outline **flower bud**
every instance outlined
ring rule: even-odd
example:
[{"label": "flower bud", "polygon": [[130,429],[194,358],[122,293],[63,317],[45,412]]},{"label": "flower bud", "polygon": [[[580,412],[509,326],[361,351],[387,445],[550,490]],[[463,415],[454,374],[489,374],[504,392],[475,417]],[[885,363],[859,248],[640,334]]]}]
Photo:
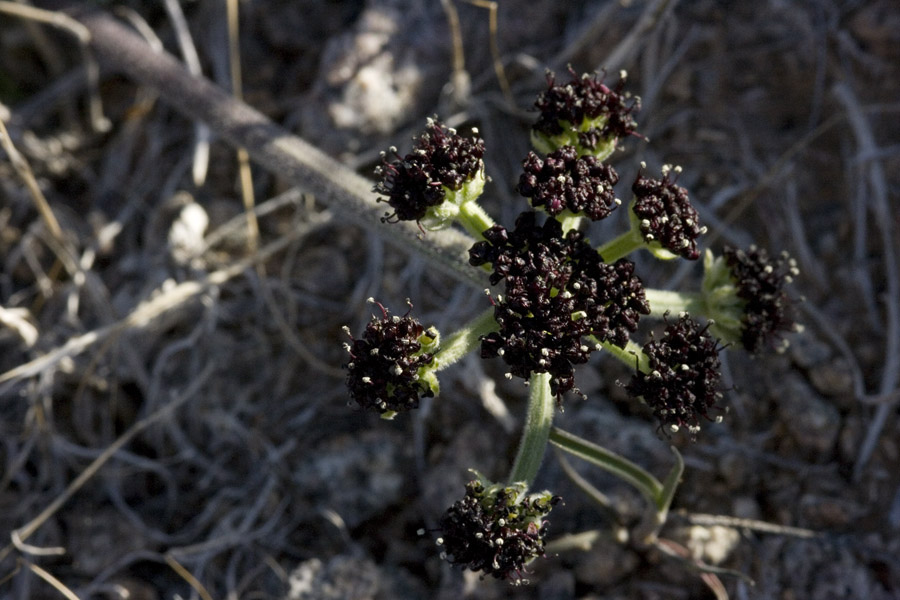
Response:
[{"label": "flower bud", "polygon": [[632,226],[638,228],[648,247],[657,258],[670,259],[679,256],[692,260],[698,259],[700,254],[695,240],[706,231],[706,227],[700,225],[698,213],[691,203],[686,189],[677,185],[670,175],[674,170],[676,177],[681,168],[664,165],[662,171],[663,177],[659,179],[648,178],[639,173],[632,187],[634,197],[631,208]]},{"label": "flower bud", "polygon": [[624,258],[610,265],[586,242],[580,232],[571,230],[564,235],[559,221],[549,217],[542,226],[537,224],[535,212],[526,212],[519,216],[513,232],[496,225],[484,233],[485,241],[476,243],[470,250],[470,263],[476,266],[489,263],[494,268],[489,280],[494,285],[504,280],[504,295],[495,303],[494,316],[500,329],[482,337],[481,354],[483,358],[501,356],[513,375],[527,379],[534,373],[551,373],[550,385],[559,402],[567,391],[574,389],[574,365],[586,363],[596,346],[583,340],[588,335],[624,348],[631,332],[636,330],[640,315],[650,313],[641,280],[634,275],[634,264]]},{"label": "flower bud", "polygon": [[700,417],[713,421],[708,412],[716,407],[716,402],[721,396],[720,390],[721,364],[717,353],[722,349],[716,341],[687,314],[683,313],[676,323],[667,323],[662,339],[649,341],[643,348],[649,367],[646,373],[638,369],[625,387],[631,397],[641,397],[653,410],[661,426],[673,432],[686,428],[693,438],[700,431]]},{"label": "flower bud", "polygon": [[442,556],[452,564],[501,579],[513,579],[520,582],[527,564],[534,559],[544,555],[544,541],[548,523],[545,518],[561,498],[546,492],[527,494],[527,484],[520,482],[505,486],[488,482],[476,472],[479,479],[467,483],[465,496],[450,507],[440,519],[441,538],[437,541],[443,548]]},{"label": "flower bud", "polygon": [[426,229],[435,230],[446,228],[453,222],[462,204],[474,200],[482,193],[485,183],[483,156],[484,152],[484,141],[479,137],[465,138],[435,119],[429,119],[425,131],[416,141],[412,152],[402,157],[392,147],[393,161],[387,153],[382,153],[382,165],[375,170],[380,180],[374,187],[374,192],[387,197],[378,199],[387,203],[395,211],[384,215],[382,222],[415,221]]},{"label": "flower bud", "polygon": [[607,217],[621,202],[615,195],[613,187],[618,181],[618,175],[614,169],[592,156],[579,157],[577,150],[572,146],[563,146],[543,159],[531,151],[523,164],[523,171],[517,189],[520,194],[530,199],[532,207],[541,209],[553,217],[586,216],[593,221]]},{"label": "flower bud", "polygon": [[571,80],[568,84],[556,84],[554,74],[547,73],[548,89],[538,96],[534,106],[540,111],[539,119],[532,128],[531,139],[534,146],[538,151],[548,154],[566,145],[575,147],[579,155],[590,155],[604,161],[615,150],[618,139],[634,133],[636,126],[632,113],[640,109],[640,100],[623,92],[626,76],[624,70],[620,74],[620,80],[613,89],[605,85],[602,78],[585,74],[579,77],[570,68]]},{"label": "flower bud", "polygon": [[728,246],[724,247],[722,256],[714,257],[711,251],[707,250],[704,260],[705,270],[702,291],[711,318],[714,322],[711,329],[724,340],[739,343],[750,352],[755,353],[767,348],[782,350],[788,345],[783,334],[801,329],[793,319],[793,301],[784,290],[799,273],[796,262],[785,252],[774,258],[770,257],[765,249],[753,245],[745,251]]},{"label": "flower bud", "polygon": [[378,304],[382,312],[382,318],[373,316],[360,339],[351,338],[351,343],[345,345],[351,360],[343,366],[348,370],[347,385],[351,396],[361,408],[377,412],[389,420],[397,413],[417,408],[421,397],[434,397],[439,391],[436,377],[425,368],[432,363],[439,343],[438,333],[434,328],[425,329],[418,321],[407,314],[402,317],[392,316],[386,308]]}]

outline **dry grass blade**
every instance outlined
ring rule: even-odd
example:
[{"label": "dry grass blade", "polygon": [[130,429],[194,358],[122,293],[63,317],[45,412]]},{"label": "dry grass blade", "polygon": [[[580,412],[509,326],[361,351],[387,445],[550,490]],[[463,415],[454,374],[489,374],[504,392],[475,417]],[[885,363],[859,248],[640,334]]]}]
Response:
[{"label": "dry grass blade", "polygon": [[296,230],[258,250],[256,254],[236,262],[228,267],[212,273],[198,280],[183,282],[148,299],[140,304],[128,315],[119,321],[72,338],[63,345],[27,363],[23,364],[0,375],[0,396],[16,382],[24,378],[30,377],[52,367],[63,360],[77,355],[111,336],[131,329],[144,327],[164,313],[180,306],[212,287],[220,285],[240,274],[255,264],[266,260],[291,244],[294,240],[303,235],[306,231]]},{"label": "dry grass blade", "polygon": [[53,575],[41,567],[27,561],[28,568],[39,577],[48,583],[62,595],[69,600],[80,600],[78,596],[57,578]]},{"label": "dry grass blade", "polygon": [[451,74],[452,92],[451,96],[453,103],[456,107],[464,106],[470,101],[471,89],[471,79],[465,67],[465,58],[459,16],[458,12],[452,0],[441,0],[441,5],[450,30],[452,49],[452,69]]},{"label": "dry grass blade", "polygon": [[677,1],[663,0],[657,0],[648,5],[635,25],[624,39],[609,53],[604,62],[600,67],[614,72],[620,69],[622,65],[627,63],[628,58],[637,50],[639,42],[644,39],[647,34],[658,26],[668,12],[672,11]]},{"label": "dry grass blade", "polygon": [[709,565],[700,560],[694,558],[688,548],[672,540],[659,538],[653,546],[667,556],[685,564],[689,568],[698,572],[705,583],[719,600],[727,600],[729,596],[723,584],[716,575],[725,575],[737,577],[754,586],[754,581],[746,575],[739,571]]},{"label": "dry grass blade", "polygon": [[[899,458],[892,445],[900,388],[880,389],[900,367],[891,346],[898,288],[896,190],[900,188],[900,54],[891,34],[900,29],[896,1],[731,3],[658,0],[559,3],[552,0],[480,0],[329,2],[318,0],[95,2],[84,0],[0,0],[0,112],[17,151],[26,159],[59,227],[53,227],[0,147],[0,537],[3,598],[111,597],[277,598],[390,596],[421,600],[478,586],[474,594],[522,599],[542,595],[707,597],[892,598],[898,584]],[[621,176],[615,188],[626,205],[638,163],[684,165],[681,179],[710,231],[701,244],[718,254],[723,244],[790,251],[801,271],[789,289],[803,326],[782,355],[750,358],[733,346],[722,352],[725,417],[684,447],[687,465],[665,537],[691,553],[632,543],[644,504],[628,485],[602,473],[587,486],[567,464],[546,463],[536,484],[565,499],[552,516],[547,558],[528,565],[532,585],[505,589],[439,568],[438,549],[422,535],[460,493],[467,467],[492,475],[505,472],[526,388],[503,378],[504,360],[482,360],[477,349],[441,375],[442,398],[424,400],[418,411],[385,424],[347,402],[341,325],[362,332],[379,310],[363,308],[369,296],[396,310],[408,296],[414,316],[447,337],[487,306],[485,276],[466,264],[471,237],[379,223],[390,207],[376,201],[370,178],[382,148],[407,145],[430,114],[463,131],[476,125],[486,145],[484,209],[508,227],[528,205],[516,188],[536,112],[527,108],[544,89],[545,68],[566,73],[602,68],[629,73],[626,90],[641,97],[638,137],[628,136],[608,161]],[[575,369],[586,402],[568,398],[559,424],[658,473],[669,463],[664,436],[646,408],[627,399],[621,385],[633,368],[601,354]],[[647,287],[688,290],[700,282],[702,265],[662,263],[639,251],[629,257]],[[600,246],[628,225],[628,206],[585,226],[584,235]],[[87,110],[99,93],[114,128],[98,136]],[[216,368],[190,401],[156,419],[211,364]],[[632,340],[640,346],[663,327],[643,319]],[[511,110],[500,94],[506,77],[520,109]],[[758,582],[753,589],[728,569],[738,569]],[[854,462],[874,448],[854,481]],[[156,421],[116,449],[147,418]],[[65,587],[30,569],[32,561]],[[694,559],[716,566],[698,573]]]},{"label": "dry grass blade", "polygon": [[198,593],[203,600],[212,600],[212,597],[199,580],[198,580],[173,557],[168,554],[164,556],[166,563],[180,576]]},{"label": "dry grass blade", "polygon": [[[239,102],[243,97],[243,90],[239,27],[239,5],[237,0],[227,0],[228,44],[228,49],[232,94]],[[237,155],[242,198],[247,215],[248,237],[249,250],[254,252],[259,242],[259,226],[253,211],[255,203],[250,158],[245,148],[241,147],[237,149]]]},{"label": "dry grass blade", "polygon": [[[885,318],[884,322],[885,348],[879,394],[885,396],[894,391],[900,380],[900,274],[896,253],[896,238],[892,228],[891,212],[889,208],[886,176],[881,161],[874,157],[864,168],[865,181],[871,193],[864,211],[869,210],[876,216],[875,225],[879,231],[887,278],[886,285]],[[865,118],[856,96],[845,82],[835,86],[835,94],[845,107],[851,127],[863,156],[878,157],[873,130]],[[878,406],[860,450],[854,469],[854,477],[858,480],[877,444],[888,417],[893,411],[896,403],[888,402]],[[863,289],[871,289],[868,271],[863,264],[859,266],[865,270],[860,276],[864,278]]]},{"label": "dry grass blade", "polygon": [[44,195],[41,191],[28,162],[17,150],[2,119],[0,119],[0,144],[8,156],[11,163],[26,186],[37,210],[51,234],[61,247],[65,247],[65,241],[61,227]]},{"label": "dry grass blade", "polygon": [[[176,0],[165,0],[164,5],[168,13],[174,29],[181,53],[188,71],[197,77],[202,76],[202,70],[199,57],[180,3]],[[203,123],[198,121],[195,125],[195,135],[194,158],[192,172],[193,183],[198,188],[204,185],[208,172],[210,148],[210,129]]]},{"label": "dry grass blade", "polygon": [[753,519],[740,518],[723,515],[713,515],[694,513],[687,513],[679,512],[678,515],[693,524],[705,526],[720,526],[744,529],[765,533],[788,536],[806,539],[820,537],[820,533],[812,530],[765,522]]},{"label": "dry grass blade", "polygon": [[107,14],[94,11],[80,18],[91,34],[92,48],[105,63],[152,87],[166,90],[164,101],[191,118],[205,121],[215,133],[237,147],[244,147],[253,160],[290,181],[316,198],[340,211],[341,217],[379,233],[388,241],[404,248],[414,247],[437,267],[459,280],[481,288],[485,284],[481,274],[467,266],[468,249],[472,242],[469,236],[451,231],[431,232],[423,238],[415,224],[407,222],[386,225],[379,222],[384,213],[371,191],[372,183],[276,125],[259,112],[236,100],[208,81],[191,76],[169,55],[148,52],[145,42]]},{"label": "dry grass blade", "polygon": [[[204,369],[178,396],[149,416],[136,422],[89,465],[66,487],[65,491],[44,509],[40,514],[25,525],[13,531],[17,541],[22,542],[26,540],[53,515],[122,448],[126,445],[137,435],[191,399],[207,383],[215,368],[215,364],[209,364]],[[17,545],[11,544],[0,550],[0,561],[4,560]]]},{"label": "dry grass blade", "polygon": [[83,55],[84,66],[89,88],[88,103],[90,122],[95,131],[100,132],[107,131],[111,125],[104,115],[99,92],[99,68],[96,61],[89,51],[90,33],[81,23],[62,12],[45,10],[21,3],[0,0],[0,13],[6,13],[22,18],[44,23],[67,31],[76,37]]},{"label": "dry grass blade", "polygon": [[508,106],[512,109],[516,108],[515,101],[510,88],[501,57],[498,42],[498,6],[497,2],[488,0],[463,0],[473,5],[488,10],[489,14],[489,43],[494,71],[504,97]]}]

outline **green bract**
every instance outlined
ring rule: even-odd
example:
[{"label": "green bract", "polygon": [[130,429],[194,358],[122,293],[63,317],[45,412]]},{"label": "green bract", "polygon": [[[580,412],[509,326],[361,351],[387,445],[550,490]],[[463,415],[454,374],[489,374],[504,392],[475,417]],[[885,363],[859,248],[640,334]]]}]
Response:
[{"label": "green bract", "polygon": [[739,343],[741,339],[742,323],[745,302],[740,299],[737,294],[737,288],[732,273],[723,256],[716,257],[710,249],[706,249],[703,257],[704,275],[701,287],[701,293],[707,316],[711,322],[710,331],[724,341],[732,343]]},{"label": "green bract", "polygon": [[434,231],[445,229],[451,226],[453,222],[461,218],[461,213],[465,214],[464,206],[476,200],[483,192],[486,181],[483,167],[469,179],[464,182],[459,189],[454,190],[444,185],[440,186],[444,196],[444,201],[436,206],[431,206],[426,209],[424,217],[420,220],[420,224],[425,230]]}]

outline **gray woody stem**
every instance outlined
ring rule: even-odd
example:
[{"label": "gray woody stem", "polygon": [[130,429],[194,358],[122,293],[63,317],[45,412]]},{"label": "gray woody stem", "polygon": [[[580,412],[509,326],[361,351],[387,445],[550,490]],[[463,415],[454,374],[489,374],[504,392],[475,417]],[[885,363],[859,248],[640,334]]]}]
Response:
[{"label": "gray woody stem", "polygon": [[[407,222],[385,225],[379,221],[389,207],[375,202],[372,183],[329,157],[303,140],[278,126],[261,113],[234,98],[206,79],[192,76],[171,54],[155,52],[139,35],[105,11],[76,9],[69,12],[90,31],[90,48],[105,68],[125,75],[160,92],[160,99],[190,119],[205,122],[216,134],[236,147],[245,147],[252,160],[271,172],[287,179],[296,186],[330,207],[340,217],[377,232],[387,240],[403,248],[425,253],[430,262],[461,281],[480,287],[485,285],[483,272],[467,265],[467,251],[472,239],[456,231],[431,232],[422,238],[415,224]],[[54,4],[46,1],[38,4]]]}]

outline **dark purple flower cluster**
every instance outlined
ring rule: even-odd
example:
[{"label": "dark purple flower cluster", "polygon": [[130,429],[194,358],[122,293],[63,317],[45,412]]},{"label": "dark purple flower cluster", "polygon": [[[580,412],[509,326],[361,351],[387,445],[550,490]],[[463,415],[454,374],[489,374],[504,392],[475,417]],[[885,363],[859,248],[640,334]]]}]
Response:
[{"label": "dark purple flower cluster", "polygon": [[624,348],[631,332],[635,331],[641,314],[649,314],[650,310],[640,279],[634,275],[634,264],[625,259],[607,265],[577,230],[571,230],[564,237],[560,222],[550,218],[538,226],[535,212],[526,212],[519,216],[513,232],[497,225],[484,232],[485,241],[476,243],[470,250],[470,264],[477,266],[490,263],[494,269],[489,279],[493,285],[505,280],[505,293],[495,305],[494,317],[501,329],[482,337],[481,354],[484,359],[501,355],[513,375],[528,379],[532,373],[551,373],[551,391],[561,400],[564,393],[574,388],[574,365],[586,363],[594,347],[582,338],[589,335]]},{"label": "dark purple flower cluster", "polygon": [[623,93],[625,81],[624,74],[613,89],[605,85],[602,78],[585,74],[579,77],[570,69],[572,80],[565,84],[557,84],[553,74],[548,74],[548,89],[538,96],[534,106],[541,112],[539,118],[533,127],[533,131],[549,136],[559,135],[568,128],[579,131],[584,121],[597,121],[597,126],[578,133],[578,142],[582,147],[592,149],[608,140],[621,138],[633,133],[638,125],[631,114],[640,109],[640,100]]},{"label": "dark purple flower cluster", "polygon": [[483,169],[484,141],[480,137],[466,138],[434,119],[429,119],[425,132],[417,139],[413,151],[402,158],[392,147],[395,160],[389,160],[386,152],[382,154],[383,164],[375,171],[381,180],[374,186],[374,192],[387,197],[378,199],[387,202],[395,212],[384,217],[383,221],[394,219],[401,221],[418,221],[424,218],[428,208],[442,204],[445,199],[445,187],[456,192]]},{"label": "dark purple flower cluster", "polygon": [[718,353],[721,349],[717,341],[708,334],[706,326],[702,328],[689,315],[683,314],[676,323],[667,323],[662,339],[649,341],[642,349],[649,362],[649,372],[637,370],[625,388],[632,397],[641,397],[651,407],[661,426],[667,426],[672,432],[686,427],[693,437],[700,429],[699,416],[711,420],[709,413],[721,396],[719,389],[721,373]]},{"label": "dark purple flower cluster", "polygon": [[373,410],[383,415],[410,410],[418,407],[420,398],[434,396],[434,392],[428,384],[419,378],[418,369],[433,362],[433,354],[422,351],[422,336],[436,337],[436,332],[429,334],[418,320],[407,315],[402,317],[390,315],[388,310],[381,306],[383,318],[372,317],[361,339],[351,338],[352,342],[344,345],[352,360],[344,366],[348,370],[347,383],[351,397],[364,409]]},{"label": "dark purple flower cluster", "polygon": [[453,504],[444,514],[440,520],[441,537],[438,541],[444,549],[442,556],[451,563],[500,579],[521,578],[527,563],[536,558],[544,555],[544,538],[547,532],[548,523],[542,520],[561,499],[548,493],[531,495],[524,497],[516,487],[500,488],[487,491],[480,481],[476,480],[467,484],[465,497]]},{"label": "dark purple flower cluster", "polygon": [[[700,254],[695,240],[707,229],[700,225],[698,213],[691,203],[686,189],[677,185],[669,176],[672,170],[666,165],[661,179],[648,178],[639,173],[632,187],[634,198],[633,211],[638,220],[641,233],[647,243],[657,242],[666,250],[690,260],[696,260]],[[674,171],[678,173],[681,169],[676,167]]]},{"label": "dark purple flower cluster", "polygon": [[742,317],[741,343],[749,352],[756,352],[765,347],[776,347],[782,340],[782,334],[797,328],[792,316],[792,301],[785,292],[785,286],[793,280],[799,273],[796,262],[785,252],[776,258],[770,258],[766,250],[753,245],[746,251],[727,246],[723,250],[723,255],[737,288],[737,295],[745,304]]},{"label": "dark purple flower cluster", "polygon": [[616,198],[613,187],[618,181],[618,175],[612,167],[604,164],[592,155],[579,158],[577,150],[571,146],[564,146],[542,159],[531,151],[523,163],[523,171],[517,188],[520,194],[530,199],[533,207],[541,207],[552,216],[556,216],[566,210],[574,214],[583,214],[593,221],[605,218],[621,201]]}]

